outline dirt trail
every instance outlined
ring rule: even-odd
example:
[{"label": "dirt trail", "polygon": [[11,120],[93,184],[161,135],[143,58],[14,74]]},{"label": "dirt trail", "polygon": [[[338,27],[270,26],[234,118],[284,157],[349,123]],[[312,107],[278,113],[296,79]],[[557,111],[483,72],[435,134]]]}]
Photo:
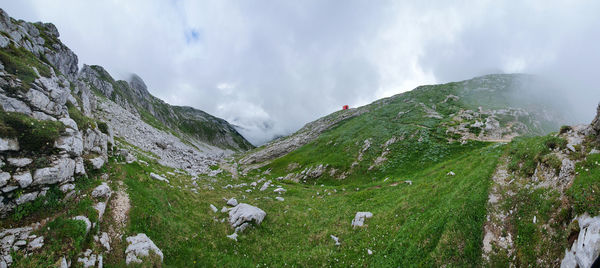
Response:
[{"label": "dirt trail", "polygon": [[125,188],[122,181],[118,181],[119,186],[114,196],[110,202],[110,206],[112,210],[111,216],[112,222],[108,229],[108,233],[112,241],[117,241],[121,239],[124,230],[127,225],[130,207],[131,207],[129,197],[125,190]]}]

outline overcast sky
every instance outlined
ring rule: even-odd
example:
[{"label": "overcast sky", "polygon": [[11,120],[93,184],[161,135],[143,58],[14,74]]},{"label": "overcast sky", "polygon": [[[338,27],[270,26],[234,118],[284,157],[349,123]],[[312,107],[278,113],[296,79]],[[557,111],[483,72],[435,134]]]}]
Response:
[{"label": "overcast sky", "polygon": [[600,1],[382,1],[326,1],[322,0],[270,1],[119,0],[97,1],[73,0],[0,0],[0,6],[13,17],[30,21],[53,22],[61,33],[60,39],[78,55],[80,63],[102,65],[116,78],[126,78],[129,73],[136,73],[144,79],[151,93],[171,104],[193,106],[247,129],[241,132],[253,143],[259,144],[276,134],[289,134],[308,122],[339,109],[345,104],[356,106],[412,89],[418,85],[462,80],[489,73],[524,72],[545,75],[554,79],[572,93],[571,103],[577,103],[581,110],[581,121],[591,120],[600,97],[597,80],[600,76]]}]

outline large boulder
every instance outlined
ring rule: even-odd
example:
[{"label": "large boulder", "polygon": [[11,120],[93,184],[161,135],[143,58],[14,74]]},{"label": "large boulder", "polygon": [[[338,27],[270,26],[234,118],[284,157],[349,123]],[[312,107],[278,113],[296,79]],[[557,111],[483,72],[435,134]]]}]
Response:
[{"label": "large boulder", "polygon": [[246,223],[254,222],[256,225],[260,225],[266,216],[266,212],[261,209],[251,205],[243,203],[241,203],[229,210],[229,222],[234,229]]},{"label": "large boulder", "polygon": [[163,259],[163,253],[145,234],[141,233],[138,235],[126,238],[128,245],[125,252],[126,254],[126,264],[128,265],[131,263],[141,263],[143,262],[142,258],[146,258],[150,256],[151,252],[159,256],[161,263]]}]

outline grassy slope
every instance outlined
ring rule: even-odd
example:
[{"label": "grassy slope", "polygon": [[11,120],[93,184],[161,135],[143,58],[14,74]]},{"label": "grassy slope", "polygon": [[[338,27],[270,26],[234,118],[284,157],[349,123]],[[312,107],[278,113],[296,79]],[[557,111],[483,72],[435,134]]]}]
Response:
[{"label": "grassy slope", "polygon": [[[223,177],[211,185],[218,189],[213,191],[201,189],[197,195],[184,188],[192,183],[187,176],[170,177],[172,188],[166,184],[149,178],[149,172],[165,172],[169,170],[158,166],[146,167],[135,164],[118,167],[127,186],[132,203],[130,233],[145,232],[164,251],[166,266],[254,266],[265,264],[269,266],[296,265],[304,266],[373,265],[440,265],[446,263],[469,266],[480,257],[481,226],[485,217],[485,206],[490,176],[494,170],[502,148],[490,144],[415,173],[408,177],[396,177],[387,181],[379,180],[363,184],[359,189],[337,186],[318,186],[287,182],[280,183],[288,190],[284,202],[274,201],[272,189],[262,192],[255,190],[250,193],[242,192],[247,188],[221,189],[225,184],[251,180],[236,181]],[[237,197],[239,201],[258,206],[269,213],[260,227],[248,230],[235,242],[224,237],[232,232],[228,224],[213,221],[213,215],[223,219],[226,214],[213,214],[208,208],[211,203],[220,208],[224,204],[223,197]],[[367,220],[368,228],[352,229],[350,223],[356,211],[371,211],[376,216]],[[337,235],[343,243],[340,247],[335,246],[329,235]],[[410,178],[414,184],[390,185]],[[453,177],[445,175],[449,169],[457,171],[457,175]],[[372,249],[376,254],[369,256],[366,249]],[[209,179],[201,179],[202,185]]]}]

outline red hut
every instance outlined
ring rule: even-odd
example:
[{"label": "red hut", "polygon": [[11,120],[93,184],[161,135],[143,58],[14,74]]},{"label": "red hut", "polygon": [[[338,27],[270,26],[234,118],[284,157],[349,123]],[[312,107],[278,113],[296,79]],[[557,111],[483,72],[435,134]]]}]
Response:
[{"label": "red hut", "polygon": [[349,108],[349,106],[347,105],[343,105],[343,109],[342,107],[343,110],[348,110]]}]

